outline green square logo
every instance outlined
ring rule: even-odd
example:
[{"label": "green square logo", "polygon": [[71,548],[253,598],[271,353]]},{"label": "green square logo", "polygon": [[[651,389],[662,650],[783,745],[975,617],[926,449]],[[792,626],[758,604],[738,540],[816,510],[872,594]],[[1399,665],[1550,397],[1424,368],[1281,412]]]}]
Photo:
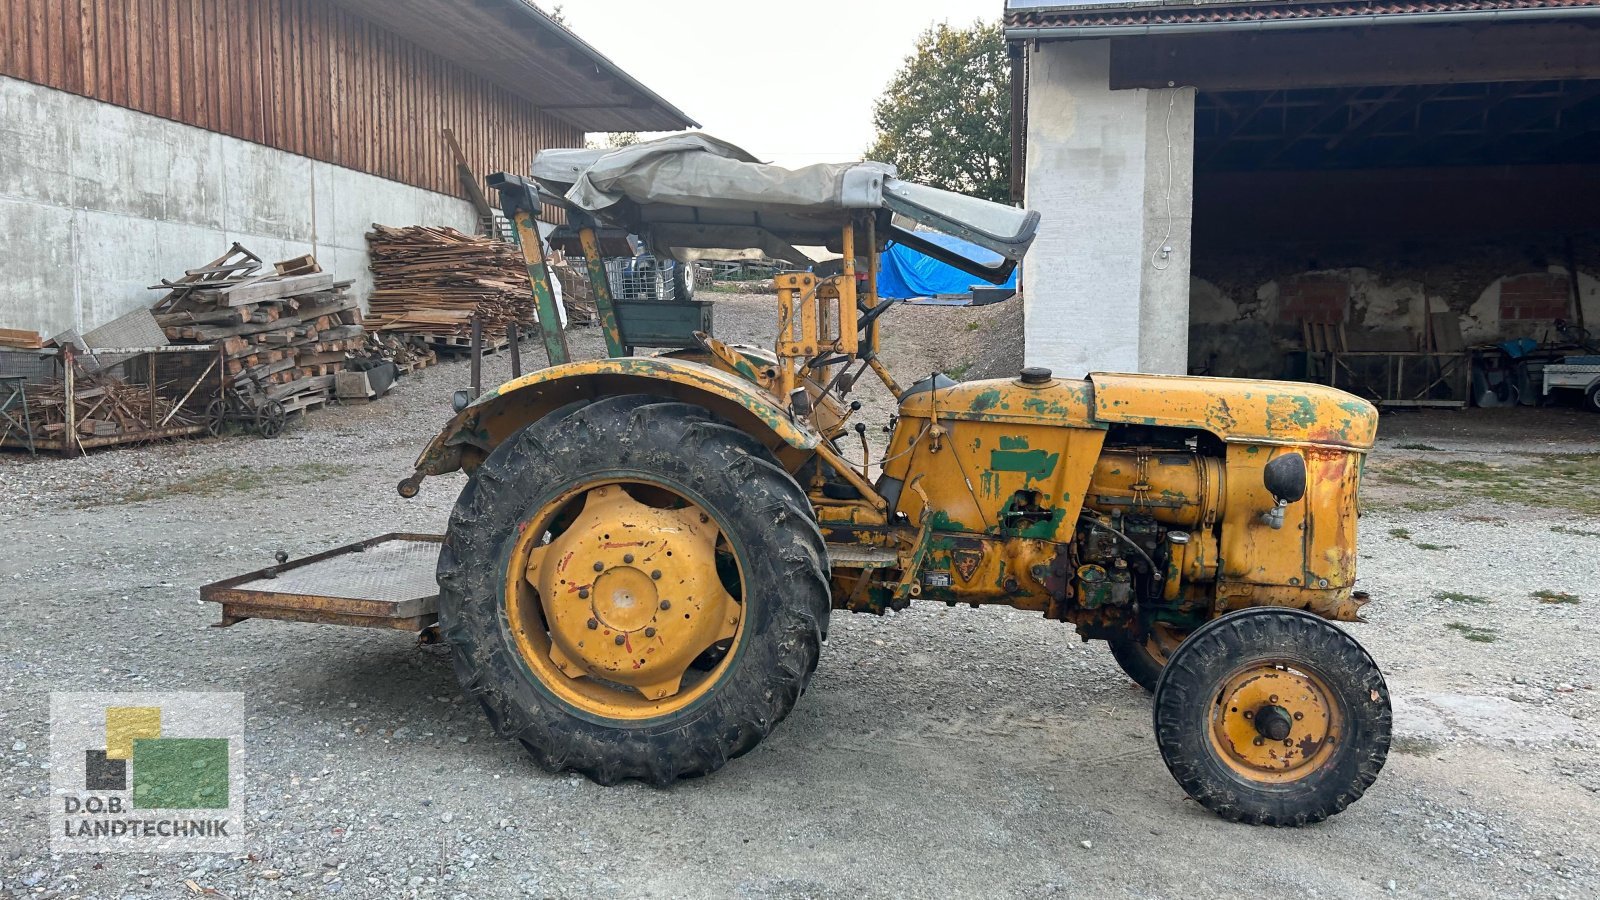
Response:
[{"label": "green square logo", "polygon": [[226,809],[229,805],[229,741],[224,738],[157,738],[132,740],[132,805],[137,810],[170,809]]}]

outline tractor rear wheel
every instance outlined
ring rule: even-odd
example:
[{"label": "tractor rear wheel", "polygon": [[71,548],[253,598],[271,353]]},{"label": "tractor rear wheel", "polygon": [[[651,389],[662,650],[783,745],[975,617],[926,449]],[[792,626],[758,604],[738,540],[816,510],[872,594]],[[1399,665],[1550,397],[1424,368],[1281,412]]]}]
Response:
[{"label": "tractor rear wheel", "polygon": [[1167,623],[1157,622],[1143,636],[1130,633],[1124,633],[1108,640],[1112,656],[1128,676],[1147,691],[1153,692],[1170,655],[1185,638],[1185,632]]},{"label": "tractor rear wheel", "polygon": [[803,492],[761,444],[698,407],[634,394],[571,406],[525,428],[494,451],[469,481],[454,509],[439,565],[441,632],[452,648],[457,676],[500,734],[518,739],[547,771],[576,770],[605,785],[632,778],[660,785],[711,772],[754,747],[791,709],[815,668],[830,606],[824,545]]},{"label": "tractor rear wheel", "polygon": [[1366,651],[1342,629],[1317,616],[1295,609],[1253,608],[1225,615],[1198,628],[1171,656],[1155,691],[1154,718],[1157,741],[1167,766],[1188,795],[1226,820],[1275,826],[1297,826],[1320,821],[1345,809],[1373,783],[1386,760],[1391,734],[1390,699],[1382,674]]}]

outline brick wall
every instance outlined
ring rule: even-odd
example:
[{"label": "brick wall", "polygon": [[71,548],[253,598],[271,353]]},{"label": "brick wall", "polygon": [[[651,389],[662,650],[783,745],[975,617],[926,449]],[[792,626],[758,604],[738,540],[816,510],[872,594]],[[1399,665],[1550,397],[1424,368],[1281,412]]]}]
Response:
[{"label": "brick wall", "polygon": [[1500,316],[1502,321],[1533,320],[1552,320],[1569,317],[1571,289],[1568,277],[1560,273],[1532,273],[1505,278],[1501,285]]},{"label": "brick wall", "polygon": [[1350,284],[1343,276],[1302,275],[1285,281],[1280,290],[1279,318],[1282,323],[1297,324],[1301,322],[1332,324],[1344,322],[1350,297]]}]

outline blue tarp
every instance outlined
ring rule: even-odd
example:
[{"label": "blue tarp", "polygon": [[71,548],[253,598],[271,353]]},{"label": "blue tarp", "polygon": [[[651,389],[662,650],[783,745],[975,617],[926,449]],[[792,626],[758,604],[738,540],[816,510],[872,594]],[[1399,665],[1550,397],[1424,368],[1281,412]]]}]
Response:
[{"label": "blue tarp", "polygon": [[[969,294],[974,283],[988,285],[978,278],[907,247],[895,244],[881,254],[878,287],[878,297],[890,299],[906,299],[944,294]],[[995,265],[1001,260],[1000,255],[959,238],[935,232],[919,232],[917,236],[985,265]],[[1017,275],[1015,271],[1003,287],[1015,288]]]}]

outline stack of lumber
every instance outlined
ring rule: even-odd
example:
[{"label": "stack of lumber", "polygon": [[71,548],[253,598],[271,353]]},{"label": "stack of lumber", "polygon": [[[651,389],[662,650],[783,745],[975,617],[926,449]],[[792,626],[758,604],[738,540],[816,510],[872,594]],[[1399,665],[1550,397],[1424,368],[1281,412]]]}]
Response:
[{"label": "stack of lumber", "polygon": [[359,355],[368,360],[393,362],[401,375],[434,365],[438,362],[438,354],[428,344],[425,338],[419,335],[406,335],[395,333],[377,333],[369,332],[366,337],[366,345]]},{"label": "stack of lumber", "polygon": [[170,291],[154,308],[157,320],[173,343],[220,344],[234,389],[257,403],[275,399],[294,411],[325,401],[331,396],[336,374],[343,371],[350,354],[365,345],[358,302],[349,294],[350,282],[337,282],[308,255],[280,262],[271,273],[260,273],[261,261],[236,244],[229,256],[160,286]]},{"label": "stack of lumber", "polygon": [[41,349],[45,343],[44,338],[36,332],[24,330],[0,328],[0,347],[23,349]]},{"label": "stack of lumber", "polygon": [[370,330],[424,335],[445,344],[458,343],[470,334],[470,320],[476,315],[483,323],[485,344],[492,347],[505,342],[506,325],[515,322],[523,330],[534,324],[534,301],[520,250],[513,244],[491,238],[468,235],[447,227],[416,226],[397,228],[375,224],[367,236],[374,288],[369,298],[370,314],[364,325]]}]

